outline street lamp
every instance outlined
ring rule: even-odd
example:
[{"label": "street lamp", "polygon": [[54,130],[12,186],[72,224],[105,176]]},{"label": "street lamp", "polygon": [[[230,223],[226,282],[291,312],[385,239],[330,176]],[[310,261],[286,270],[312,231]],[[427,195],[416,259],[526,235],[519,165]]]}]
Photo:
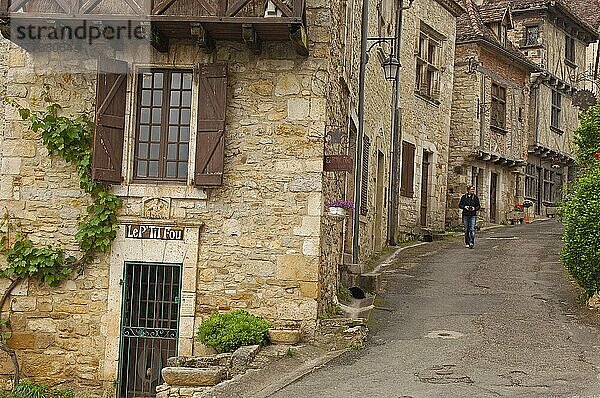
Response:
[{"label": "street lamp", "polygon": [[[356,164],[354,179],[354,202],[356,207],[353,216],[353,225],[352,258],[353,263],[358,263],[359,257],[359,233],[361,200],[362,164],[364,128],[365,88],[366,66],[368,59],[368,53],[372,48],[376,44],[384,42],[389,44],[390,49],[389,54],[386,55],[382,64],[386,80],[395,82],[394,87],[397,91],[398,79],[398,72],[400,67],[400,63],[396,57],[394,52],[399,52],[399,41],[401,34],[402,11],[411,7],[414,0],[398,0],[397,4],[398,20],[396,28],[396,37],[388,37],[368,38],[369,0],[362,0],[361,40],[360,55],[358,113],[359,123],[358,127],[355,158]],[[408,1],[407,5],[404,4]]]},{"label": "street lamp", "polygon": [[388,81],[395,81],[401,65],[398,59],[393,55],[389,55],[382,63],[382,65],[384,72],[385,79]]}]

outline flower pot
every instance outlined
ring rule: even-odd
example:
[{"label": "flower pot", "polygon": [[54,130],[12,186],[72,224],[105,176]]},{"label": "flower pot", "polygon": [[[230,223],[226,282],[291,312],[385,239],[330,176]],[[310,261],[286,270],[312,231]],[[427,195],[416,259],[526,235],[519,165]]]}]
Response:
[{"label": "flower pot", "polygon": [[341,207],[332,206],[330,207],[329,208],[329,214],[333,215],[344,216],[346,215],[346,211],[345,209]]},{"label": "flower pot", "polygon": [[533,218],[533,217],[529,215],[525,215],[524,218],[524,222],[527,223],[527,224],[532,222]]}]

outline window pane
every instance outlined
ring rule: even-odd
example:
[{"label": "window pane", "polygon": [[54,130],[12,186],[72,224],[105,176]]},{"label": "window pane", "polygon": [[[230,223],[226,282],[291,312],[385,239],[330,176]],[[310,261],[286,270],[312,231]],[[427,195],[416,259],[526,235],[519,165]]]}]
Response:
[{"label": "window pane", "polygon": [[142,106],[150,106],[151,104],[150,97],[151,99],[151,91],[149,90],[143,90],[142,93],[142,98],[141,102]]},{"label": "window pane", "polygon": [[169,124],[179,124],[179,110],[177,109],[171,109],[170,112]]},{"label": "window pane", "polygon": [[179,91],[171,91],[171,95],[170,104],[172,106],[180,106],[181,98],[180,100],[181,94]]},{"label": "window pane", "polygon": [[160,140],[160,126],[152,126],[151,129],[151,141],[154,142],[159,142]]},{"label": "window pane", "polygon": [[148,177],[158,177],[158,169],[159,169],[158,165],[158,161],[150,161],[149,164]]},{"label": "window pane", "polygon": [[150,73],[145,73],[143,74],[142,83],[142,87],[145,88],[151,88],[152,86],[152,74]]},{"label": "window pane", "polygon": [[188,125],[190,122],[190,109],[182,109],[181,112],[181,124]]},{"label": "window pane", "polygon": [[148,141],[149,139],[149,135],[150,127],[146,125],[141,125],[140,128],[140,133],[139,140],[142,141]]},{"label": "window pane", "polygon": [[162,112],[161,108],[153,108],[152,111],[152,123],[160,124],[162,120]]},{"label": "window pane", "polygon": [[179,162],[178,165],[178,176],[181,178],[187,178],[187,163],[183,162]]},{"label": "window pane", "polygon": [[162,90],[155,90],[153,94],[153,106],[162,106],[162,98],[163,94]]},{"label": "window pane", "polygon": [[183,74],[183,89],[187,89],[187,90],[191,89],[192,85],[192,74],[188,72]]},{"label": "window pane", "polygon": [[168,146],[167,155],[167,159],[170,160],[177,160],[177,144],[169,144]]},{"label": "window pane", "polygon": [[189,140],[190,127],[181,127],[180,130],[180,141],[184,142],[188,142]]},{"label": "window pane", "polygon": [[148,151],[149,145],[146,143],[140,143],[138,147],[138,154],[139,158],[146,159],[148,158]]},{"label": "window pane", "polygon": [[178,127],[176,126],[171,126],[169,127],[168,142],[177,142],[178,140]]},{"label": "window pane", "polygon": [[139,160],[138,159],[137,166],[137,177],[146,177],[147,175],[148,163],[147,161]]},{"label": "window pane", "polygon": [[150,159],[157,159],[159,158],[159,154],[160,148],[159,144],[151,144],[150,147]]},{"label": "window pane", "polygon": [[179,160],[183,161],[187,161],[188,159],[189,149],[187,144],[183,144],[179,145]]},{"label": "window pane", "polygon": [[181,104],[181,106],[186,107],[191,107],[191,93],[190,91],[186,91],[181,93],[182,97]]},{"label": "window pane", "polygon": [[150,123],[150,109],[146,108],[144,108],[141,110],[140,123],[146,124]]},{"label": "window pane", "polygon": [[167,177],[174,178],[178,177],[177,176],[177,163],[175,162],[167,162]]},{"label": "window pane", "polygon": [[172,73],[171,84],[171,89],[180,89],[181,85],[181,73]]},{"label": "window pane", "polygon": [[154,74],[154,88],[159,88],[159,89],[163,87],[163,74],[162,72],[158,72]]}]

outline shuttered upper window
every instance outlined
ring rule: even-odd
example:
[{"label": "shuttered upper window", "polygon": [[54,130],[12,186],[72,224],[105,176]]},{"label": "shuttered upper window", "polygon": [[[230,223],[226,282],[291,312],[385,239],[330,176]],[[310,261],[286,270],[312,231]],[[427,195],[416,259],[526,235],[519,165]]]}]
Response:
[{"label": "shuttered upper window", "polygon": [[502,130],[506,130],[506,88],[492,82],[491,95],[491,107],[490,122],[491,126]]},{"label": "shuttered upper window", "polygon": [[416,73],[415,82],[416,80],[415,92],[430,99],[437,101],[440,95],[440,67],[441,45],[440,35],[435,33],[429,27],[422,26],[415,49],[416,61]]},{"label": "shuttered upper window", "polygon": [[[201,65],[196,75],[190,70],[160,69],[146,69],[137,74],[135,129],[130,134],[135,147],[132,162],[133,175],[131,180],[135,182],[154,182],[163,181],[179,183],[193,182],[196,187],[215,187],[223,184],[223,170],[227,82],[225,65]],[[92,158],[92,176],[95,182],[120,183],[122,179],[122,165],[125,130],[128,65],[121,61],[102,59],[99,63],[97,86],[96,128]],[[197,118],[195,127],[191,119],[193,94],[197,97]],[[196,156],[191,156],[190,151],[195,136]],[[188,176],[190,161],[194,167],[194,176]]]},{"label": "shuttered upper window", "polygon": [[189,146],[191,122],[192,72],[184,70],[146,70],[138,74],[138,87],[134,166],[134,180],[175,181],[187,182],[188,174]]}]

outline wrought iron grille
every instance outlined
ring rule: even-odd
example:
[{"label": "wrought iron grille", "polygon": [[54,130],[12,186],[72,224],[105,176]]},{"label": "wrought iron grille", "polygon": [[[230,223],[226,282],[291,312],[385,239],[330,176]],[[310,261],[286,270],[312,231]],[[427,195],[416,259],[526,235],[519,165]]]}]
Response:
[{"label": "wrought iron grille", "polygon": [[181,264],[126,263],[123,286],[123,296],[119,385],[119,396],[123,398],[154,397],[156,393],[156,387],[162,383],[161,371],[169,357],[177,355],[177,347],[181,281]]}]

